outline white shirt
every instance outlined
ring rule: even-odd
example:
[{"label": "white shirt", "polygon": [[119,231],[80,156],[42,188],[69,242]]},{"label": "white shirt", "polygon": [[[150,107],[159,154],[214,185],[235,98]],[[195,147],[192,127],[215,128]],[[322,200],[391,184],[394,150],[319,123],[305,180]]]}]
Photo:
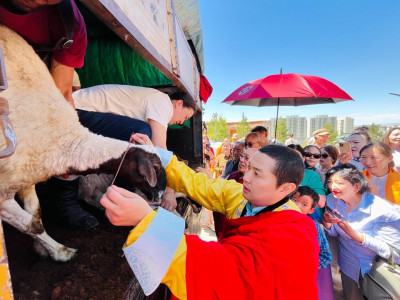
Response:
[{"label": "white shirt", "polygon": [[173,106],[169,96],[155,89],[149,88],[125,85],[108,84],[95,86],[75,91],[72,95],[76,109],[98,112],[111,113],[127,116],[139,120],[147,122],[151,119],[158,122],[166,128],[173,115]]},{"label": "white shirt", "polygon": [[[337,224],[333,224],[330,230],[324,229],[332,236],[339,236],[339,247],[338,264],[342,271],[356,282],[359,282],[359,275],[361,270],[362,276],[370,271],[372,264],[374,258],[377,254],[384,258],[388,258],[391,252],[388,244],[400,250],[400,210],[399,206],[393,204],[379,197],[369,193],[364,193],[360,204],[349,213],[343,200],[334,198],[332,194],[327,196],[327,205],[333,209],[337,209],[339,213],[343,215],[345,219],[353,229],[365,235],[364,244],[360,244],[348,236]],[[395,261],[400,264],[400,257],[395,253]]]},{"label": "white shirt", "polygon": [[372,182],[376,185],[378,194],[381,198],[385,198],[385,189],[386,183],[388,176],[388,174],[387,174],[383,176],[378,177],[371,174],[370,174]]}]

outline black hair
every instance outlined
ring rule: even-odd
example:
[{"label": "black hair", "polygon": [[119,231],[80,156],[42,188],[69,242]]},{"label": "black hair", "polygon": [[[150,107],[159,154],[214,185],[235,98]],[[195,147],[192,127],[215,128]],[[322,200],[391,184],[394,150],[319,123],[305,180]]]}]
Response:
[{"label": "black hair", "polygon": [[312,208],[315,208],[317,205],[319,201],[319,195],[313,190],[310,187],[306,186],[299,186],[296,192],[298,192],[300,196],[307,196],[311,197],[313,201],[312,204]]},{"label": "black hair", "polygon": [[182,100],[183,102],[183,107],[192,108],[194,111],[195,114],[197,110],[197,105],[195,100],[187,93],[182,92],[178,92],[171,95],[170,94],[170,99],[173,100]]},{"label": "black hair", "polygon": [[262,126],[259,126],[261,125],[255,127],[250,131],[253,132],[268,132],[268,129],[266,127]]},{"label": "black hair", "polygon": [[329,179],[335,174],[337,174],[344,179],[348,181],[353,185],[360,184],[360,189],[357,194],[363,194],[371,191],[367,178],[352,164],[347,163],[345,164],[340,164],[331,168],[326,172],[325,176],[325,181],[324,186],[330,194],[329,183]]},{"label": "black hair", "polygon": [[275,167],[272,172],[277,179],[277,187],[278,187],[285,183],[294,183],[298,187],[302,181],[304,176],[305,171],[305,167],[303,162],[300,156],[294,150],[282,145],[267,145],[259,149],[260,152],[270,157],[276,162]]},{"label": "black hair", "polygon": [[297,144],[290,144],[286,146],[292,149],[296,150],[300,152],[303,158],[305,156],[305,152],[301,145]]}]

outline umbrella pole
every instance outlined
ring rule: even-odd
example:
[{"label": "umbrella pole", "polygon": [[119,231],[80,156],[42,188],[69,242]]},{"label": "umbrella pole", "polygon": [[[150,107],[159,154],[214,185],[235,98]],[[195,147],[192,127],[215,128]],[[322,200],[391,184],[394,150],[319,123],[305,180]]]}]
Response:
[{"label": "umbrella pole", "polygon": [[277,112],[276,116],[275,129],[275,136],[274,143],[277,143],[277,126],[278,122],[279,106],[280,98],[278,98]]}]

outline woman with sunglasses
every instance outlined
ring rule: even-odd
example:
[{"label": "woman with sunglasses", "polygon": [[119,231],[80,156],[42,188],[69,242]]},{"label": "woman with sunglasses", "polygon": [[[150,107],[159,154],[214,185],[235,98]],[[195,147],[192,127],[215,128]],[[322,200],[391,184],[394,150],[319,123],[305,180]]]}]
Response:
[{"label": "woman with sunglasses", "polygon": [[[373,261],[377,254],[384,258],[388,258],[390,254],[390,248],[388,244],[396,248],[400,248],[400,208],[385,200],[370,193],[369,181],[353,165],[346,164],[333,167],[326,174],[325,187],[332,192],[327,198],[327,205],[331,210],[331,212],[326,211],[323,216],[323,226],[330,236],[338,236],[339,244],[338,264],[341,270],[341,275],[345,300],[363,299],[362,284],[365,274],[370,272]],[[399,255],[395,254],[396,263],[400,263]]]},{"label": "woman with sunglasses", "polygon": [[329,145],[327,145],[321,148],[321,156],[320,161],[318,167],[320,171],[324,174],[324,178],[326,172],[335,165],[336,162],[338,157],[338,151],[335,146]]},{"label": "woman with sunglasses", "polygon": [[320,160],[321,156],[321,151],[319,147],[315,145],[308,145],[304,148],[304,152],[305,164],[306,168],[315,172],[320,176],[322,182],[324,182],[324,174],[316,167],[318,164]]},{"label": "woman with sunglasses", "polygon": [[377,143],[371,143],[363,147],[360,151],[361,158],[360,159],[366,169],[362,172],[370,181],[372,192],[382,198],[384,198],[395,204],[400,205],[400,175],[397,171],[393,169],[394,164],[393,163],[392,149],[384,143],[379,142]]}]

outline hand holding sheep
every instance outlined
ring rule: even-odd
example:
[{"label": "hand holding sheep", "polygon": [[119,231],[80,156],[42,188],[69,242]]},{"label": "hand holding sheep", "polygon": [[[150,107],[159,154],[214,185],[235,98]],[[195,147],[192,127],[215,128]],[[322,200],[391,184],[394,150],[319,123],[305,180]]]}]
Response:
[{"label": "hand holding sheep", "polygon": [[148,136],[144,134],[138,133],[136,133],[131,136],[131,141],[135,142],[136,144],[154,146],[152,142]]},{"label": "hand holding sheep", "polygon": [[108,218],[111,223],[116,226],[136,226],[145,216],[153,211],[147,202],[141,197],[136,194],[121,188],[117,187],[113,185],[109,187],[104,195],[100,201],[101,205],[105,207]]}]

